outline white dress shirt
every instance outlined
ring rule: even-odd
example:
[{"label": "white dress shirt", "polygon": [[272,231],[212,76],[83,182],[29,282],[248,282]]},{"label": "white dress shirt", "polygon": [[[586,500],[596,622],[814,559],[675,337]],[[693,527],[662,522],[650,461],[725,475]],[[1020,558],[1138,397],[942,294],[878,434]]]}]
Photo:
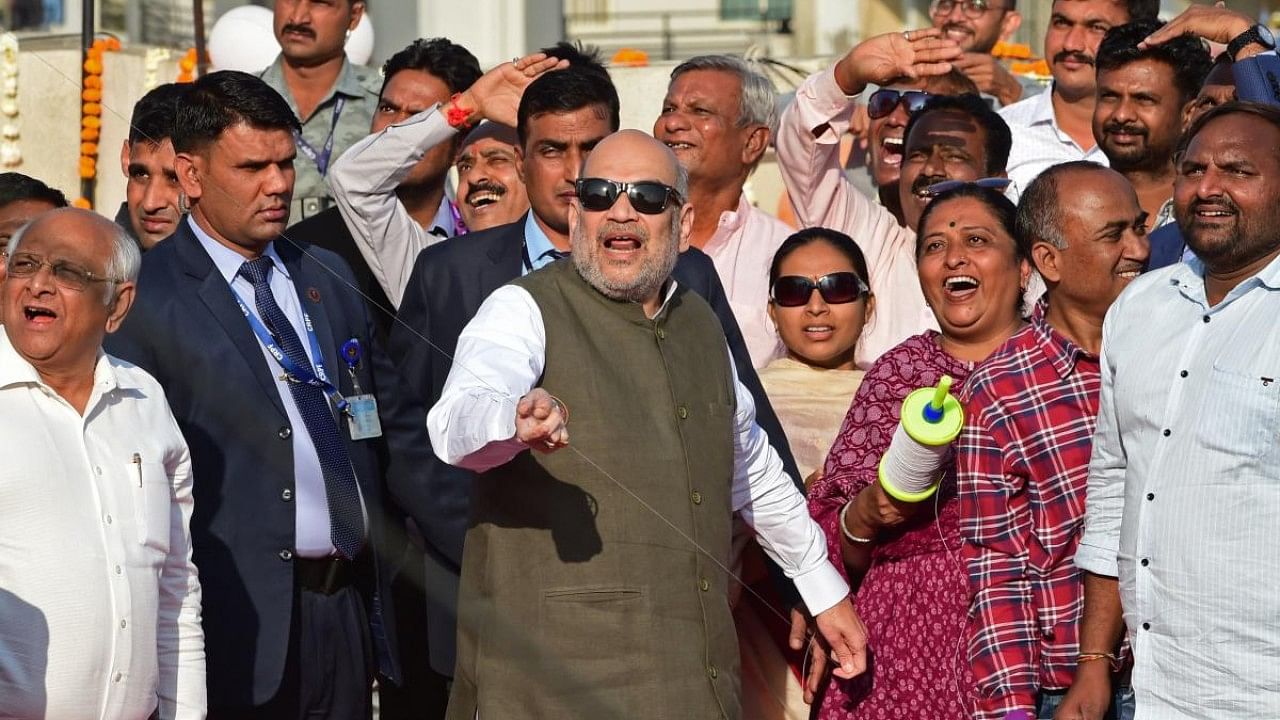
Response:
[{"label": "white dress shirt", "polygon": [[1039,174],[1053,165],[1071,161],[1088,160],[1106,167],[1110,162],[1097,144],[1086,150],[1075,142],[1058,124],[1052,101],[1053,93],[1051,89],[1012,104],[998,111],[1009,125],[1012,135],[1012,144],[1007,165],[1007,175],[1014,182],[1005,193],[1016,203],[1020,195]]},{"label": "white dress shirt", "polygon": [[193,505],[189,452],[159,384],[142,369],[100,353],[95,367],[93,388],[83,416],[45,383],[0,330],[0,610],[0,717],[60,720],[143,720],[159,706],[161,718],[198,719],[206,715],[205,662],[199,583],[191,557],[189,522]]},{"label": "white dress shirt", "polygon": [[[290,436],[294,468],[296,519],[295,534],[295,551],[298,556],[308,558],[324,558],[336,554],[331,538],[331,523],[323,472],[313,440],[305,424],[284,373],[277,360],[262,343],[258,342],[293,431]],[[219,272],[253,315],[261,320],[256,303],[256,293],[250,280],[238,273],[247,259],[210,237],[189,215],[186,221]],[[299,298],[288,269],[271,244],[264,252],[274,263],[269,282],[274,299],[288,320],[313,366],[316,362],[311,345],[308,341]],[[337,368],[326,368],[330,377],[336,377]]]},{"label": "white dress shirt", "polygon": [[1274,545],[1280,514],[1280,337],[1280,260],[1275,261],[1210,309],[1206,300],[1202,262],[1195,260],[1154,271],[1135,280],[1110,309],[1104,325],[1100,409],[1089,476],[1085,528],[1075,562],[1086,571],[1119,578],[1122,603],[1135,657],[1133,677],[1138,720],[1280,718],[1280,614],[1274,592],[1280,561]]},{"label": "white dress shirt", "polygon": [[[333,198],[356,245],[393,306],[398,309],[418,254],[426,247],[446,239],[432,234],[417,223],[396,196],[395,191],[419,160],[433,147],[452,138],[457,133],[438,110],[438,105],[426,110],[359,141],[337,159],[329,171],[328,177]],[[434,224],[441,224],[439,210]]]},{"label": "white dress shirt", "polygon": [[[528,448],[515,437],[515,409],[517,401],[535,387],[545,367],[546,335],[541,313],[532,296],[522,287],[507,285],[491,293],[459,336],[453,364],[439,400],[428,415],[428,428],[435,453],[446,463],[479,472],[504,464]],[[824,534],[809,515],[805,499],[785,472],[778,457],[755,420],[755,407],[751,395],[738,381],[734,370],[736,402],[732,507],[756,532],[764,549],[794,582],[813,615],[832,607],[849,594],[848,586],[828,560]],[[672,280],[666,299],[670,299],[676,284]]]}]

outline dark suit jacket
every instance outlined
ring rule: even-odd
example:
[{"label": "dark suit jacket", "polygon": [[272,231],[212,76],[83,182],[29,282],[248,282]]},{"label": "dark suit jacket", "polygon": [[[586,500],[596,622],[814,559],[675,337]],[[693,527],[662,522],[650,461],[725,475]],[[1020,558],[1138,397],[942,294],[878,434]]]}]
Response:
[{"label": "dark suit jacket", "polygon": [[[514,223],[457,237],[427,248],[418,256],[399,310],[399,321],[393,329],[390,349],[406,388],[427,410],[438,400],[449,371],[459,335],[487,297],[498,288],[521,276],[524,217]],[[428,556],[438,567],[428,567],[429,631],[432,666],[436,671],[452,676],[456,614],[456,582],[461,569],[463,543],[468,520],[473,473],[444,464],[431,452],[425,472],[400,476],[390,484],[391,495],[414,519],[426,539]],[[714,310],[723,327],[739,377],[756,401],[758,421],[793,479],[799,484],[798,471],[780,424],[760,384],[712,260],[699,250],[691,248],[680,256],[672,277],[702,296]],[[770,568],[788,603],[794,603],[799,597],[778,568]],[[438,585],[431,588],[433,575]]]},{"label": "dark suit jacket", "polygon": [[338,209],[333,207],[288,227],[284,235],[296,241],[325,249],[340,256],[352,270],[356,281],[356,286],[365,298],[377,332],[377,337],[384,347],[388,343],[390,330],[394,323],[395,309],[369,267],[367,262],[356,245]]},{"label": "dark suit jacket", "polygon": [[[161,384],[191,450],[195,502],[191,525],[193,556],[202,584],[208,690],[212,706],[246,706],[264,703],[278,691],[289,643],[293,589],[292,549],[295,545],[294,467],[290,434],[306,428],[291,428],[273,377],[279,370],[270,366],[226,282],[185,221],[176,233],[144,256],[136,303],[121,329],[106,339],[107,352],[146,368]],[[348,338],[357,337],[369,349],[356,371],[363,391],[377,395],[385,441],[397,458],[397,449],[426,435],[402,413],[394,368],[385,354],[370,341],[374,329],[361,298],[350,290],[351,270],[334,254],[282,240],[274,245],[293,278],[301,303],[313,320],[326,365],[344,395],[354,393],[349,371],[339,357],[339,348]],[[376,557],[382,541],[383,472],[374,440],[351,441],[344,427],[343,435],[369,516],[369,559],[358,564],[380,671],[393,679],[397,674],[388,574]]]},{"label": "dark suit jacket", "polygon": [[[1280,103],[1280,58],[1270,54],[1260,54],[1233,64],[1232,72],[1236,87],[1236,97],[1242,101],[1252,101],[1275,105]],[[1149,237],[1150,251],[1147,269],[1153,270],[1180,262],[1186,246],[1179,226],[1174,222],[1153,231]]]}]

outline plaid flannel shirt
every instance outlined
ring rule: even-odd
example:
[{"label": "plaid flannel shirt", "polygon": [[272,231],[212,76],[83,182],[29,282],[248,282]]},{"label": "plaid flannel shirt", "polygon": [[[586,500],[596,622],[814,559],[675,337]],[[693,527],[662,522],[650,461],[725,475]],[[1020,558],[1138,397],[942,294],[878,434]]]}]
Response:
[{"label": "plaid flannel shirt", "polygon": [[962,395],[967,421],[957,446],[957,480],[961,506],[961,526],[971,594],[969,652],[980,696],[977,719],[1000,720],[1011,710],[1035,711],[1037,693],[1043,689],[1067,689],[1072,682],[1078,650],[1078,623],[1083,611],[1083,577],[1073,560],[1083,527],[1087,478],[1101,384],[1099,359],[1050,328],[1044,318],[1048,303],[1042,298],[1029,325],[1015,335],[981,365],[970,378]]}]

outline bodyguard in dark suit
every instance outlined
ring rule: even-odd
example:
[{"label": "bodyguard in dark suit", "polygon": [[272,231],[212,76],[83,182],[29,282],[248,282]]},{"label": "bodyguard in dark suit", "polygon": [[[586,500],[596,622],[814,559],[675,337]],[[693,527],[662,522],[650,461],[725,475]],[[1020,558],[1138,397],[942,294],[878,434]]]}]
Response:
[{"label": "bodyguard in dark suit", "polygon": [[287,104],[263,81],[244,73],[218,72],[197,80],[180,110],[173,136],[179,180],[191,214],[174,235],[145,257],[134,312],[107,345],[109,352],[144,367],[160,381],[191,449],[194,479],[193,554],[203,585],[210,718],[363,718],[371,715],[370,688],[375,667],[393,679],[396,673],[387,578],[379,566],[384,471],[375,448],[385,441],[394,459],[421,442],[399,407],[393,367],[372,343],[373,326],[361,298],[350,290],[352,271],[334,254],[281,239],[292,194],[295,120]]},{"label": "bodyguard in dark suit", "polygon": [[[618,97],[607,72],[592,59],[561,45],[551,52],[570,61],[569,68],[542,76],[527,87],[520,101],[517,125],[523,152],[520,167],[532,208],[521,221],[451,239],[425,249],[418,256],[401,302],[399,320],[392,331],[391,349],[406,387],[428,409],[440,396],[461,331],[493,290],[553,261],[568,249],[567,209],[582,162],[597,142],[619,128]],[[422,529],[428,552],[428,619],[432,667],[440,673],[453,674],[457,586],[470,507],[473,473],[444,464],[432,454],[423,471],[391,481],[391,492]],[[793,478],[798,476],[786,439],[756,376],[739,329],[711,260],[696,248],[681,254],[673,274],[677,282],[701,295],[715,311],[726,335],[740,379],[757,401],[757,419]],[[796,599],[790,583],[784,583],[788,602]]]}]

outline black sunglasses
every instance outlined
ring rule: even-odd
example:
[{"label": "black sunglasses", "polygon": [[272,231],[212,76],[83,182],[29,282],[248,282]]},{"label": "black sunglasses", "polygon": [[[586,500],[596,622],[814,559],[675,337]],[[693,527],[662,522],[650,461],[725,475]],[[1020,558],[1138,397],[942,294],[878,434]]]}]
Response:
[{"label": "black sunglasses", "polygon": [[674,188],[656,181],[620,182],[602,178],[578,178],[575,184],[576,194],[584,209],[591,211],[604,211],[612,207],[620,195],[625,192],[632,207],[638,212],[644,214],[659,214],[667,208],[669,203],[679,205],[682,201],[680,196]]},{"label": "black sunglasses", "polygon": [[1005,190],[1012,182],[1009,178],[988,177],[970,181],[960,180],[948,180],[932,184],[926,188],[925,193],[930,197],[936,197],[944,193],[966,186],[974,186],[1001,191]]},{"label": "black sunglasses", "polygon": [[901,103],[909,114],[914,114],[922,108],[930,96],[929,92],[914,90],[901,91],[892,89],[880,89],[872,93],[868,101],[868,114],[871,119],[878,119],[889,115]]},{"label": "black sunglasses", "polygon": [[869,289],[863,280],[852,272],[834,272],[821,277],[816,281],[804,276],[782,276],[775,280],[772,289],[772,299],[775,304],[782,307],[794,307],[806,305],[816,288],[824,301],[829,304],[843,304],[855,302],[869,293]]}]

